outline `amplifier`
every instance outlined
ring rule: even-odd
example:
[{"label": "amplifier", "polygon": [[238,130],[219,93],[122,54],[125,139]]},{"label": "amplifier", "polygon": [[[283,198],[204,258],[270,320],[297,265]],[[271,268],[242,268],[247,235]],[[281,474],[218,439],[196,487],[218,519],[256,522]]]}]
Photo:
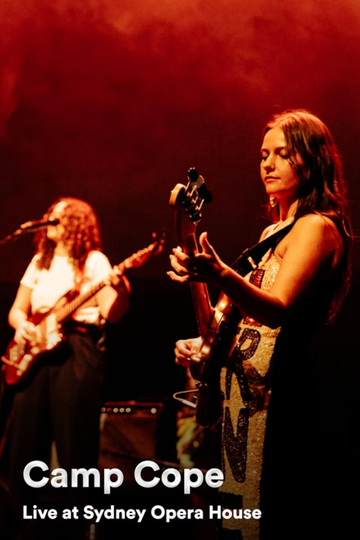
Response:
[{"label": "amplifier", "polygon": [[126,481],[133,478],[133,471],[139,461],[156,458],[158,454],[159,432],[159,420],[164,407],[163,402],[116,401],[118,402],[106,402],[101,410],[100,421],[100,437],[99,468],[120,468],[124,473]]}]

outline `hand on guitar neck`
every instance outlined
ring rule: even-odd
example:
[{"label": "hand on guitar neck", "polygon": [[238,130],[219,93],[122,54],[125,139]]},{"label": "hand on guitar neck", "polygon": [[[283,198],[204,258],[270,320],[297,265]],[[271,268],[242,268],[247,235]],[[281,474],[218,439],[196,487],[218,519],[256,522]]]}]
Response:
[{"label": "hand on guitar neck", "polygon": [[124,289],[126,289],[130,294],[131,288],[129,281],[121,269],[120,268],[120,264],[118,267],[114,267],[107,277],[104,281],[104,284],[109,286],[113,288],[114,290],[118,292]]},{"label": "hand on guitar neck", "polygon": [[175,271],[170,271],[167,273],[172,280],[180,282],[193,281],[203,283],[211,283],[218,286],[219,279],[226,271],[227,267],[219,257],[214,249],[210,244],[206,232],[200,234],[199,241],[201,251],[194,254],[187,254],[179,247],[173,249],[173,254],[170,255],[171,266]]}]

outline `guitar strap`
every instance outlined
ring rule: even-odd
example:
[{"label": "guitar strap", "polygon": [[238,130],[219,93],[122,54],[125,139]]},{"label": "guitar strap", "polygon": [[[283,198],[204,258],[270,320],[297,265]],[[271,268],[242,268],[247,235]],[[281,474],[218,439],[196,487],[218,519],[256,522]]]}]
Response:
[{"label": "guitar strap", "polygon": [[231,266],[233,269],[243,277],[252,271],[256,269],[259,263],[266,252],[278,244],[282,238],[284,238],[294,225],[294,220],[293,222],[251,247],[244,250]]}]

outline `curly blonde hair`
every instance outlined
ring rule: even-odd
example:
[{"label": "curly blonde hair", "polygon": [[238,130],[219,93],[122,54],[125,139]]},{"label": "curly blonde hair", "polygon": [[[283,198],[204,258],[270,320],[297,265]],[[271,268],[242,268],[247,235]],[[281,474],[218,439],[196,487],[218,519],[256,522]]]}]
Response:
[{"label": "curly blonde hair", "polygon": [[[56,200],[49,208],[44,216],[45,219],[49,217],[57,204],[61,202],[65,202],[64,213],[61,221],[65,229],[64,244],[69,250],[69,255],[75,270],[83,271],[86,259],[90,251],[95,250],[101,250],[100,230],[97,217],[92,207],[87,203],[79,199],[68,197],[64,197]],[[38,232],[35,238],[35,243],[37,252],[40,256],[37,264],[39,269],[49,269],[54,255],[55,243],[47,237],[46,229]]]}]

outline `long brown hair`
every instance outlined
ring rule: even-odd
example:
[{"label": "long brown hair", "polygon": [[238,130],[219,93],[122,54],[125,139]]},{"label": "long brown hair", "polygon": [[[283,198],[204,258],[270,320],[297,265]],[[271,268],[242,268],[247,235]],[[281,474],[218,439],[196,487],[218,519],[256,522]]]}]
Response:
[{"label": "long brown hair", "polygon": [[[97,217],[92,207],[87,203],[79,199],[68,197],[57,199],[51,206],[50,206],[43,218],[48,218],[57,204],[61,202],[65,202],[64,213],[62,220],[65,230],[64,243],[69,250],[69,255],[75,270],[83,270],[86,259],[90,251],[101,249],[100,231]],[[47,237],[46,229],[39,231],[35,237],[35,245],[40,257],[37,264],[39,268],[49,269],[54,255],[55,243]]]},{"label": "long brown hair", "polygon": [[[336,225],[343,238],[346,254],[341,286],[333,307],[333,313],[337,312],[340,305],[348,290],[351,271],[350,265],[351,251],[351,242],[353,237],[346,194],[347,188],[343,175],[343,171],[340,153],[328,128],[319,118],[308,110],[300,109],[294,109],[272,116],[265,127],[263,136],[272,128],[277,127],[281,128],[284,133],[290,163],[299,182],[299,190],[298,203],[295,220],[309,213],[316,213],[329,217]],[[269,214],[273,220],[279,220],[278,205],[269,205]],[[304,164],[298,164],[295,158],[296,153],[300,154]]]}]

